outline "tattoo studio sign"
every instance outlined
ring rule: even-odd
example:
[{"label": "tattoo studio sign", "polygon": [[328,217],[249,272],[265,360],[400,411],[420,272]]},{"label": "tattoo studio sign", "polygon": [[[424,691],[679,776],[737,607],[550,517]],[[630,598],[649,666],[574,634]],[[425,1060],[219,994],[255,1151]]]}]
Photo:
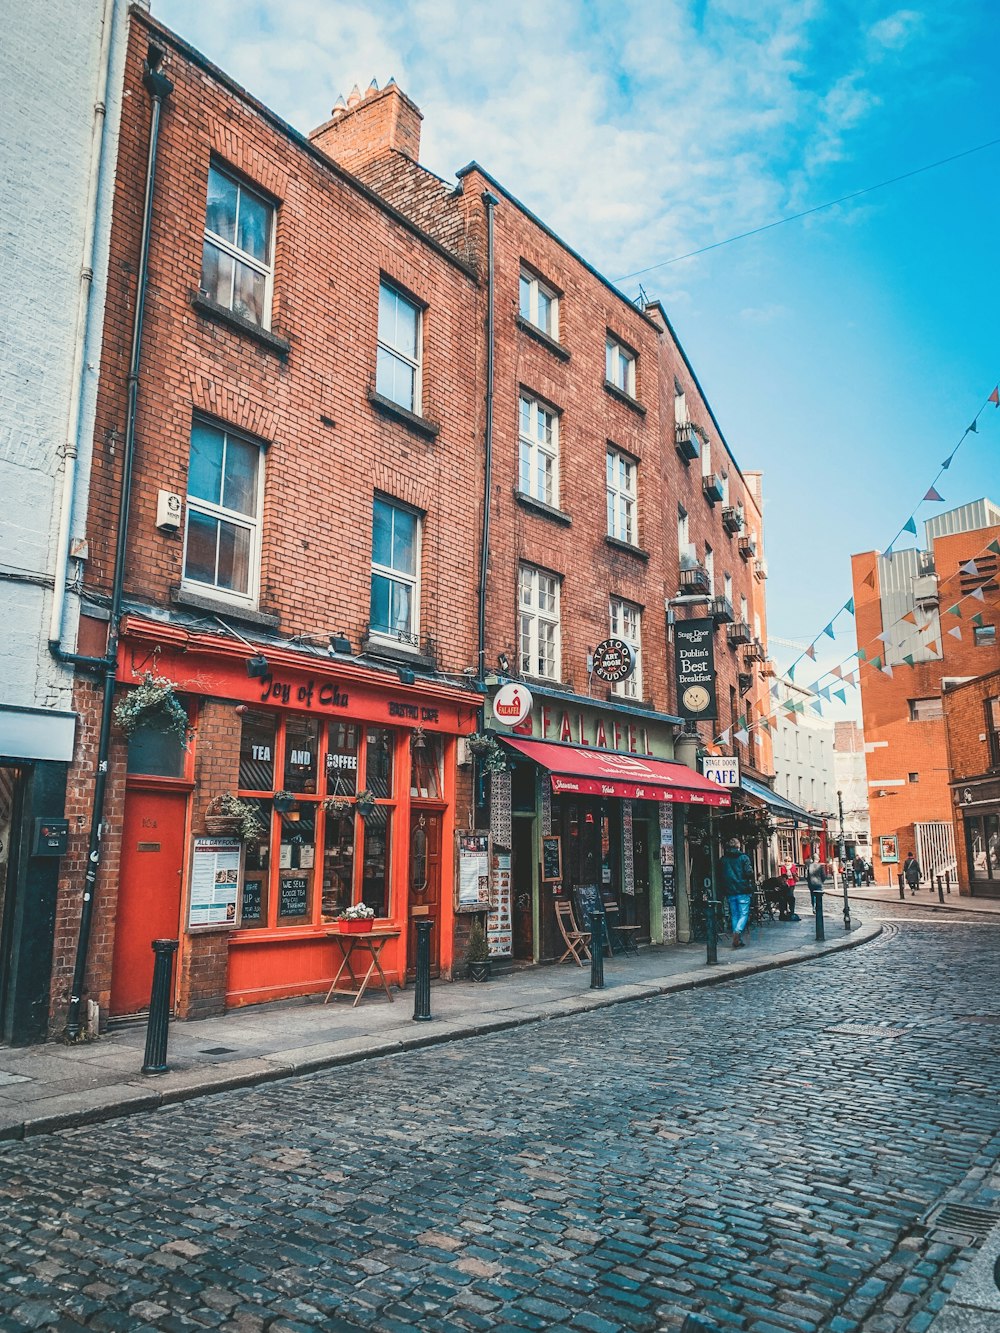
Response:
[{"label": "tattoo studio sign", "polygon": [[674,622],[675,671],[678,714],[686,720],[716,720],[717,710],[714,662],[714,622],[710,619],[703,618]]}]

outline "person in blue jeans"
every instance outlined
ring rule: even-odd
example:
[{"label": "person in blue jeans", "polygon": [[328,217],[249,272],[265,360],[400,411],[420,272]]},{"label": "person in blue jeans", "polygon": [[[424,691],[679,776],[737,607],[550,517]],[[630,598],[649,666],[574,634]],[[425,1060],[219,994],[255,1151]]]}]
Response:
[{"label": "person in blue jeans", "polygon": [[728,896],[733,933],[732,948],[744,948],[743,933],[747,927],[754,885],[753,867],[750,859],[742,850],[740,841],[734,837],[728,843],[720,864],[720,879],[723,891]]}]

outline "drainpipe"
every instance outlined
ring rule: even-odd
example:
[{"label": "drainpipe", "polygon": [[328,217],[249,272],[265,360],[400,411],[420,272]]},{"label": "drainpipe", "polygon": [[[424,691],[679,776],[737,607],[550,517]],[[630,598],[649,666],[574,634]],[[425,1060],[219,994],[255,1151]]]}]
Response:
[{"label": "drainpipe", "polygon": [[494,209],[500,200],[487,190],[482,196],[487,218],[487,367],[485,409],[484,501],[479,581],[477,678],[481,686],[485,680],[485,630],[486,592],[490,547],[490,528],[492,476],[493,415],[495,334],[494,329]]},{"label": "drainpipe", "polygon": [[[159,68],[164,53],[154,45],[149,46],[142,79],[152,102],[135,316],[128,381],[127,411],[107,652],[103,661],[104,685],[90,835],[74,970],[65,1035],[72,1040],[79,1036],[81,1029],[80,1013],[92,923],[95,891],[101,860],[104,807],[108,772],[119,632],[122,611],[135,439],[135,431],[145,300],[146,295],[157,150],[162,107],[174,86]],[[66,660],[73,660],[74,655],[66,654]]]},{"label": "drainpipe", "polygon": [[90,308],[93,285],[96,239],[96,223],[100,185],[103,176],[106,126],[106,100],[112,56],[111,42],[116,0],[104,0],[98,71],[98,83],[93,117],[84,242],[77,306],[74,342],[74,358],[64,458],[64,472],[56,544],[55,579],[48,640],[56,657],[61,641],[69,556],[70,530],[79,446],[81,412],[85,386]]}]

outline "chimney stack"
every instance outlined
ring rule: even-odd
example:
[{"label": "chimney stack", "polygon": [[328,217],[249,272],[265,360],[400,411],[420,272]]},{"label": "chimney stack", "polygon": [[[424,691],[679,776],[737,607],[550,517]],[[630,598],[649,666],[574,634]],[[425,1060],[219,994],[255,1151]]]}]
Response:
[{"label": "chimney stack", "polygon": [[419,161],[421,111],[398,87],[392,78],[381,92],[374,78],[363,95],[356,84],[346,99],[338,97],[329,120],[310,133],[309,138],[314,145],[349,171],[356,171],[367,163],[393,150],[415,161]]}]

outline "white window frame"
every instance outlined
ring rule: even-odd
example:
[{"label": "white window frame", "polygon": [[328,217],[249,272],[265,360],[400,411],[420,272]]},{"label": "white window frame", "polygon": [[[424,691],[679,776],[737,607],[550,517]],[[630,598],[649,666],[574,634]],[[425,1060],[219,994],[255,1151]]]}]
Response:
[{"label": "white window frame", "polygon": [[731,573],[724,573],[724,595],[731,607],[733,600],[733,581]]},{"label": "white window frame", "polygon": [[242,181],[240,177],[212,158],[209,167],[236,187],[238,192],[237,220],[239,216],[239,201],[244,193],[249,194],[270,211],[270,231],[268,247],[271,263],[265,264],[237,246],[211,230],[208,225],[208,204],[207,193],[203,239],[234,260],[233,277],[229,303],[223,307],[242,318],[234,309],[236,263],[242,263],[265,277],[264,306],[260,328],[270,331],[272,311],[276,221],[277,209],[274,202],[263,193]]},{"label": "white window frame", "polygon": [[411,515],[415,519],[414,574],[410,574],[376,562],[373,549],[370,569],[369,598],[371,594],[371,578],[377,574],[393,582],[407,585],[410,589],[411,625],[407,631],[377,629],[369,623],[369,637],[379,642],[389,642],[416,651],[419,646],[420,620],[420,579],[422,548],[423,516],[420,511],[388,495],[378,493],[373,496],[372,515],[372,526],[374,530],[374,503],[379,502],[397,511]]},{"label": "white window frame", "polygon": [[[609,446],[606,458],[607,530],[610,537],[633,546],[638,546],[637,461],[622,450]],[[626,484],[621,483],[620,476],[623,465],[626,470]]]},{"label": "white window frame", "polygon": [[[559,680],[561,676],[560,578],[533,565],[521,564],[518,571],[518,657],[520,674],[538,679]],[[551,661],[549,670],[537,669],[546,665],[540,661],[541,634],[539,626],[547,626],[551,631]],[[542,595],[552,598],[553,606],[542,606]]]},{"label": "white window frame", "polygon": [[703,478],[712,475],[711,450],[710,442],[703,439],[700,453]]},{"label": "white window frame", "polygon": [[[381,277],[379,282],[378,305],[376,312],[376,332],[377,348],[383,350],[391,357],[407,366],[414,371],[414,389],[412,405],[401,403],[378,388],[378,368],[376,359],[376,391],[403,410],[420,416],[422,410],[422,360],[424,307],[398,285],[385,277]],[[415,311],[415,335],[416,355],[415,359],[379,336],[380,321],[378,316],[383,288]]]},{"label": "white window frame", "polygon": [[690,534],[690,520],[688,512],[683,505],[678,504],[678,553],[682,556],[691,549]]},{"label": "white window frame", "polygon": [[619,697],[641,700],[643,698],[641,636],[642,608],[635,604],[619,597],[611,597],[609,605],[610,634],[625,641],[632,648],[635,664],[633,671],[626,679],[612,686],[612,692]]},{"label": "white window frame", "polygon": [[682,389],[678,389],[675,384],[675,425],[682,426],[689,424],[690,418],[687,410],[686,399],[686,392]]},{"label": "white window frame", "polygon": [[[241,607],[257,607],[259,597],[262,538],[262,519],[264,480],[264,450],[260,442],[213,422],[196,419],[196,423],[219,432],[226,443],[232,437],[257,450],[258,464],[256,483],[256,508],[254,514],[249,515],[186,493],[184,535],[181,571],[181,589],[216,598]],[[250,536],[248,589],[245,594],[189,577],[186,572],[190,515],[193,512],[249,530]]]},{"label": "white window frame", "polygon": [[704,567],[708,575],[709,589],[709,595],[714,597],[715,593],[715,554],[711,546],[706,543],[705,548]]},{"label": "white window frame", "polygon": [[[520,316],[529,323],[554,341],[559,341],[559,294],[523,265],[520,271],[518,308]],[[539,317],[539,293],[550,301],[550,327],[546,327]],[[524,308],[524,286],[527,286],[527,313]]]},{"label": "white window frame", "polygon": [[606,337],[606,379],[616,389],[634,399],[636,398],[636,375],[637,355],[609,333]]},{"label": "white window frame", "polygon": [[[559,467],[559,416],[554,408],[522,389],[518,401],[518,433],[519,439],[518,482],[520,491],[543,504],[558,509],[560,484]],[[551,482],[551,495],[546,495],[539,479],[539,464],[544,461],[551,466],[547,474]],[[525,406],[528,410],[530,426],[528,434],[523,431],[523,418]],[[525,468],[527,468],[527,488],[523,485]],[[539,417],[544,420],[539,434]]]}]

